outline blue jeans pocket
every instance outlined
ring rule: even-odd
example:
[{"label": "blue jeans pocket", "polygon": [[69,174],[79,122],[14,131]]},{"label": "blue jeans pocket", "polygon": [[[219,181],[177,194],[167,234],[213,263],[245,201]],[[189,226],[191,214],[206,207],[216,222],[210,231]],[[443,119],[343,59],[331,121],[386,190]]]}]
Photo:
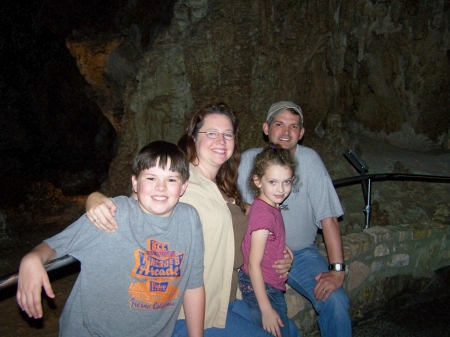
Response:
[{"label": "blue jeans pocket", "polygon": [[238,282],[239,288],[242,293],[243,299],[247,304],[250,308],[259,308],[258,304],[251,282],[250,277],[240,270],[239,269],[238,278],[239,284]]}]

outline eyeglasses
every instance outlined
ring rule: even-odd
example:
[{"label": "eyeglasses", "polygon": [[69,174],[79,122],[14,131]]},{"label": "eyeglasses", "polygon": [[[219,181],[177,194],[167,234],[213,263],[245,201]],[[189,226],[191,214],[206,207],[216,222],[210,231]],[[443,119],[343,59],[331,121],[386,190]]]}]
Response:
[{"label": "eyeglasses", "polygon": [[230,141],[235,139],[235,134],[231,132],[220,133],[216,131],[207,131],[205,132],[197,132],[200,133],[205,133],[208,138],[213,139],[217,139],[221,133],[223,135],[224,139]]}]

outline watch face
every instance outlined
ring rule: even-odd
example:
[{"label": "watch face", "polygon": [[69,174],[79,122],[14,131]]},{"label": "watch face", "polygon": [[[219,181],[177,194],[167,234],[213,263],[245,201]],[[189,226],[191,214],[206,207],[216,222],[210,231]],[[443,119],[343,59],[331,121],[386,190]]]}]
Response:
[{"label": "watch face", "polygon": [[333,264],[329,266],[329,270],[338,271],[338,272],[340,271],[344,271],[345,265],[341,263],[333,263]]}]

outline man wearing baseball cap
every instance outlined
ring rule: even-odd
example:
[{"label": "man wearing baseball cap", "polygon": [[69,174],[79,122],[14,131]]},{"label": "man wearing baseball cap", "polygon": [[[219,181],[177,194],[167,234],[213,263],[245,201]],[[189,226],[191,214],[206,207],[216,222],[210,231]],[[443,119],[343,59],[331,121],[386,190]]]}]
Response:
[{"label": "man wearing baseball cap", "polygon": [[[312,149],[298,144],[305,132],[303,125],[303,113],[301,107],[291,101],[281,101],[270,105],[266,120],[263,125],[264,134],[268,136],[270,142],[277,144],[290,151],[297,161],[298,165],[295,173],[296,183],[292,186],[291,193],[280,206],[286,230],[286,244],[293,252],[294,258],[287,283],[310,301],[319,315],[318,321],[322,336],[330,337],[351,336],[351,323],[348,311],[348,298],[342,286],[344,281],[345,271],[341,236],[337,218],[343,214],[342,208],[331,179],[319,155]],[[251,204],[253,199],[248,182],[254,159],[263,148],[256,148],[245,151],[242,155],[239,168],[238,185],[242,193],[242,198],[246,203]],[[328,256],[328,261],[320,254],[315,244],[315,240],[318,229],[322,229]]]}]

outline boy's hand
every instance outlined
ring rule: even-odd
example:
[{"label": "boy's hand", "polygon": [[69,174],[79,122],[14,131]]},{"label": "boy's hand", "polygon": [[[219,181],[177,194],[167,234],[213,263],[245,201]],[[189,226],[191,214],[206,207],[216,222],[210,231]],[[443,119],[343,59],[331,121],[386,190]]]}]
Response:
[{"label": "boy's hand", "polygon": [[30,317],[36,318],[42,318],[43,312],[41,302],[41,289],[43,286],[48,297],[53,298],[55,297],[54,293],[50,284],[48,276],[40,258],[31,252],[23,258],[20,265],[19,272],[17,292],[16,296],[18,304],[23,311]]},{"label": "boy's hand", "polygon": [[106,232],[114,232],[118,225],[114,218],[117,208],[113,201],[102,194],[97,192],[93,192],[88,198],[86,202],[86,216],[92,223],[97,228]]},{"label": "boy's hand", "polygon": [[262,320],[263,328],[274,336],[281,337],[282,335],[281,336],[280,326],[284,327],[284,326],[281,319],[276,311],[272,308],[268,308],[267,310],[261,310],[262,316]]}]

